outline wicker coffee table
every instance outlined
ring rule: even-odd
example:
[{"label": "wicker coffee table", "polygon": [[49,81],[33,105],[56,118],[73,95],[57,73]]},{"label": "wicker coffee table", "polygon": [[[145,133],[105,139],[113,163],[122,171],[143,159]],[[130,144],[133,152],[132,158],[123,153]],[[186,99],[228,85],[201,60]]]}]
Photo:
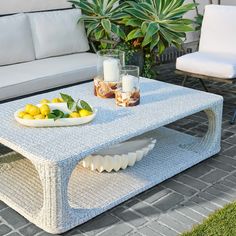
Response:
[{"label": "wicker coffee table", "polygon": [[[59,90],[52,92],[0,105],[0,119],[1,123],[0,134],[0,142],[15,151],[2,157],[0,177],[0,199],[39,227],[51,233],[62,233],[86,221],[117,205],[213,155],[220,152],[222,110],[223,100],[221,96],[211,94],[148,79],[141,79],[141,89],[142,97],[140,105],[132,108],[122,108],[116,106],[114,100],[102,99],[93,96],[93,83],[84,84],[60,90],[74,97],[79,97],[90,102],[99,111],[96,118],[91,124],[75,127],[47,128],[29,128],[21,126],[14,121],[13,114],[18,108],[22,107],[27,103],[36,103],[43,98],[49,98],[58,97]],[[134,166],[120,172],[102,173],[93,172],[78,165],[80,160],[97,151],[139,135],[147,137],[154,137],[158,140],[155,149],[146,157]],[[195,137],[163,127],[165,125],[200,111],[205,111],[209,121],[209,129],[204,137]]]}]

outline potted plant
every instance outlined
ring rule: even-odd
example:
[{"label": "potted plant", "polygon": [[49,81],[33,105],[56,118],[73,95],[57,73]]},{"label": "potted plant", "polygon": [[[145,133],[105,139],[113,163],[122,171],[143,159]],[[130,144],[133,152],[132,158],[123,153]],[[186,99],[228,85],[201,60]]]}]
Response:
[{"label": "potted plant", "polygon": [[83,0],[70,0],[69,2],[73,3],[74,6],[81,9],[83,14],[79,21],[84,21],[86,30],[87,30],[87,35],[89,39],[93,42],[98,42],[98,46],[102,48],[107,48],[111,47],[116,44],[120,40],[125,40],[126,36],[124,31],[121,26],[120,21],[125,17],[127,17],[127,13],[123,12],[127,5],[128,4],[124,3],[119,4],[119,0],[89,0],[91,1]]},{"label": "potted plant", "polygon": [[128,6],[125,10],[126,13],[128,13],[128,17],[123,18],[122,22],[127,26],[131,27],[131,30],[127,36],[128,41],[136,39],[140,41],[141,47],[144,49],[147,59],[146,67],[144,72],[146,76],[153,65],[149,63],[156,62],[156,58],[152,58],[157,55],[161,55],[164,51],[167,48],[174,45],[178,48],[180,48],[183,42],[186,37],[186,32],[193,31],[192,25],[193,21],[183,17],[185,13],[189,11],[194,9],[195,4],[191,3],[187,4],[184,4],[184,0],[174,0],[170,1],[162,0],[150,0],[146,1],[139,0],[135,1],[128,1]]},{"label": "potted plant", "polygon": [[70,0],[74,5],[82,10],[84,16],[80,20],[84,21],[88,36],[92,42],[97,41],[96,46],[100,48],[108,48],[115,47],[124,50],[126,53],[128,63],[139,65],[143,76],[152,77],[151,69],[156,63],[157,57],[163,53],[166,48],[173,45],[180,48],[186,36],[186,32],[193,31],[192,25],[194,21],[184,18],[184,14],[194,9],[195,5],[194,3],[184,4],[184,0],[174,0],[170,1],[162,0],[133,0],[120,2],[119,0],[93,0],[89,1],[85,0]]}]

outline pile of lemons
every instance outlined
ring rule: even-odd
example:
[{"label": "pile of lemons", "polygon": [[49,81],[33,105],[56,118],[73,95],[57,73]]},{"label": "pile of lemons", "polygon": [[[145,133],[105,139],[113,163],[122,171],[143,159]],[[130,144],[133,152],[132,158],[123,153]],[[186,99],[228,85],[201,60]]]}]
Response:
[{"label": "pile of lemons", "polygon": [[[60,103],[64,102],[62,98],[55,98],[50,101],[47,99],[42,99],[40,102],[41,106],[39,107],[35,105],[31,104],[27,104],[24,109],[24,111],[20,111],[18,114],[18,117],[22,119],[35,120],[49,119],[48,118],[48,116],[51,112],[51,110],[49,106],[48,107],[48,103]],[[84,109],[82,109],[77,112],[72,112],[70,113],[68,118],[78,118],[88,116],[92,114],[92,112],[90,112]]]}]

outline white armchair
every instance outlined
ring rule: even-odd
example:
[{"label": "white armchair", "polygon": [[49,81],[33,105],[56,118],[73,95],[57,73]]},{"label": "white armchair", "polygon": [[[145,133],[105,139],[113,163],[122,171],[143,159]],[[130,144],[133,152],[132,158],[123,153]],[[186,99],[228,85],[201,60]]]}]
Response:
[{"label": "white armchair", "polygon": [[[208,91],[204,83],[204,80],[212,80],[231,84],[236,83],[236,13],[236,6],[229,6],[209,5],[205,7],[205,11],[201,33],[199,48],[198,52],[185,55],[178,58],[176,64],[177,73],[184,75],[183,86],[188,78],[189,77],[198,78],[206,90]],[[232,122],[235,122],[236,116],[236,111],[235,113]]]}]

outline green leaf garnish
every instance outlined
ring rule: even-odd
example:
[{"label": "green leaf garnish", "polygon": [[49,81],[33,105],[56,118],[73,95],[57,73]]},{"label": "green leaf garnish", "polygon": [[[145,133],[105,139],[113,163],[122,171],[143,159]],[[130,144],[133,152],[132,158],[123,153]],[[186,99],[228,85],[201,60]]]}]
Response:
[{"label": "green leaf garnish", "polygon": [[68,101],[70,102],[67,102],[67,106],[69,110],[74,111],[76,107],[76,103],[72,101]]},{"label": "green leaf garnish", "polygon": [[60,93],[62,99],[66,102],[74,102],[74,99],[70,96],[66,94]]},{"label": "green leaf garnish", "polygon": [[78,103],[76,106],[76,112],[79,112],[82,108],[78,106]]},{"label": "green leaf garnish", "polygon": [[57,109],[55,110],[54,110],[51,112],[55,115],[56,115],[57,118],[62,118],[64,115],[65,114],[61,111]]},{"label": "green leaf garnish", "polygon": [[80,102],[81,108],[86,110],[90,112],[94,112],[93,111],[91,107],[88,103],[83,100],[80,100]]},{"label": "green leaf garnish", "polygon": [[74,107],[75,109],[75,104],[76,104],[73,98],[70,96],[66,94],[60,93],[60,94],[62,98],[67,104],[67,106],[69,110],[73,110]]},{"label": "green leaf garnish", "polygon": [[67,108],[71,111],[74,112],[72,111],[77,111],[77,112],[81,110],[82,109],[84,109],[90,112],[94,112],[93,111],[91,107],[88,103],[83,100],[78,99],[76,103],[75,100],[70,96],[66,94],[60,93],[60,94],[62,98],[67,104]]},{"label": "green leaf garnish", "polygon": [[67,113],[68,114],[64,114],[63,118],[69,118],[70,115]]},{"label": "green leaf garnish", "polygon": [[48,119],[55,119],[56,117],[56,115],[52,113],[51,113],[49,114],[48,115]]},{"label": "green leaf garnish", "polygon": [[48,119],[54,119],[55,122],[57,120],[64,117],[64,113],[61,111],[57,109],[55,110],[54,110],[48,115]]}]

